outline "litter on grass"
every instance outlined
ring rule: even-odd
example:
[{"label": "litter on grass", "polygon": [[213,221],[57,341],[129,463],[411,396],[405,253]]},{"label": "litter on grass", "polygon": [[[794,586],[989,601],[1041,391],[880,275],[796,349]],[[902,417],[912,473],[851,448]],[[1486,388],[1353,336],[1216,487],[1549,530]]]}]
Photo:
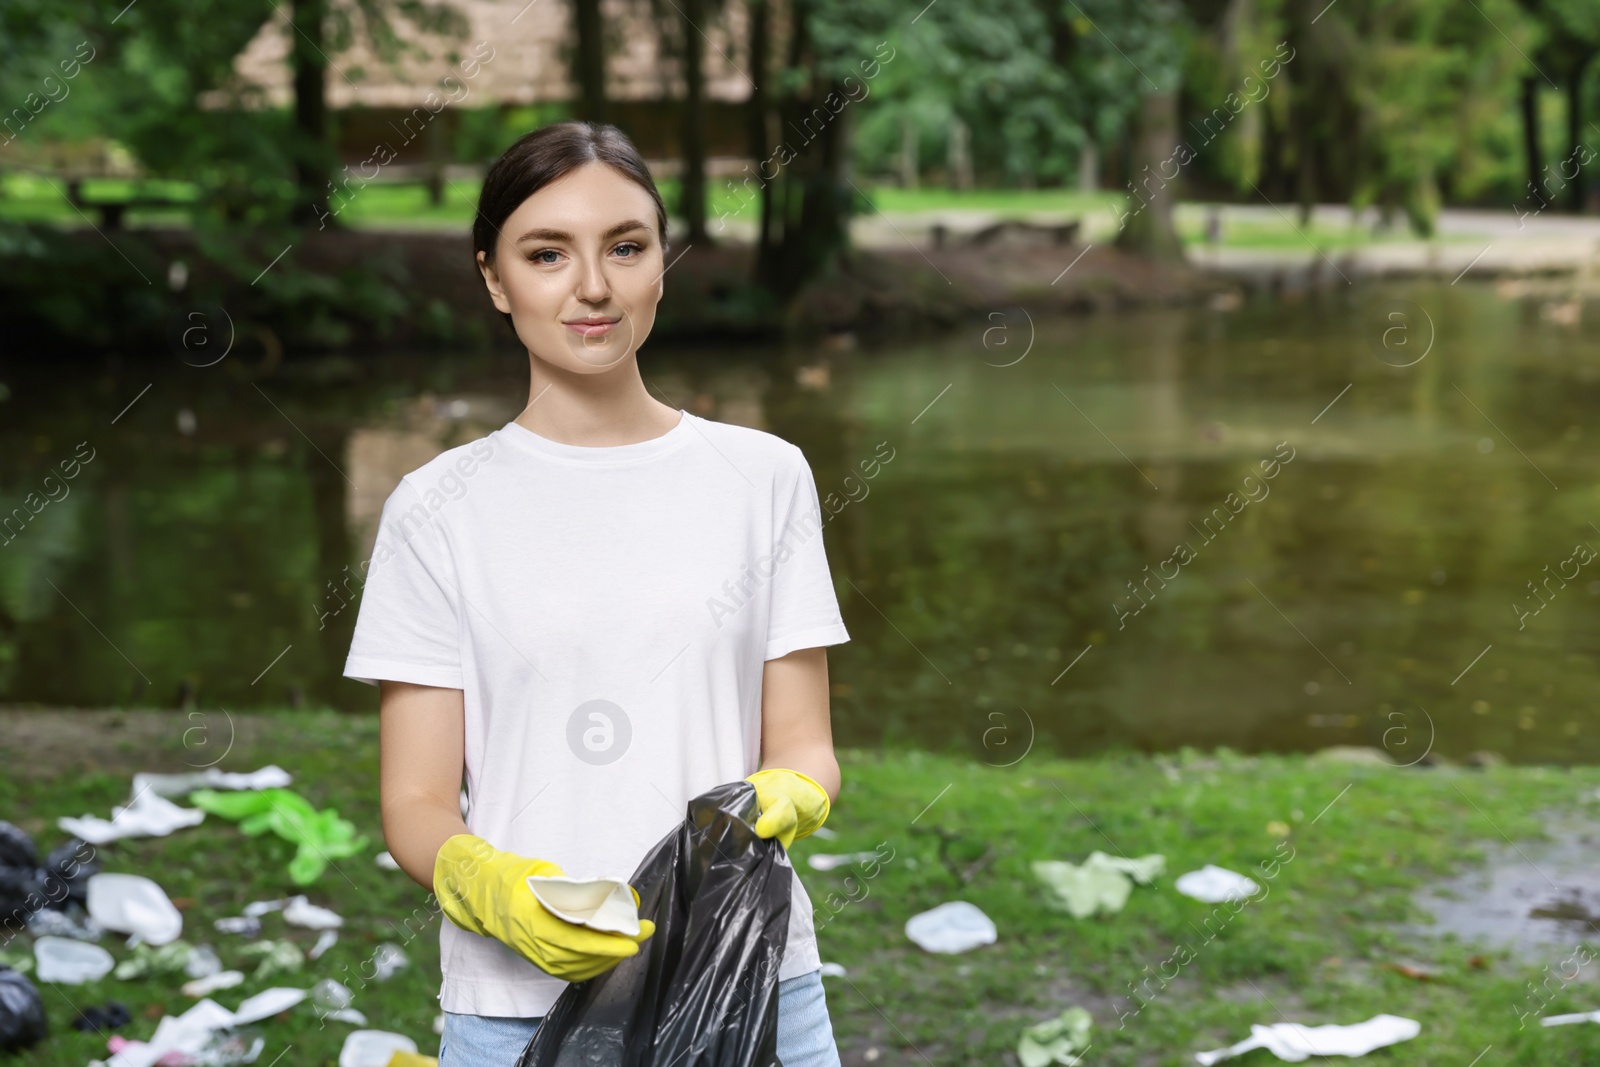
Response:
[{"label": "litter on grass", "polygon": [[184,994],[192,998],[199,998],[207,996],[214,992],[236,986],[245,982],[245,976],[241,971],[227,970],[205,977],[196,979],[184,984],[180,989]]},{"label": "litter on grass", "polygon": [[84,904],[86,880],[102,868],[90,845],[76,838],[71,838],[56,847],[40,862],[35,842],[23,829],[11,823],[0,819],[0,914],[27,920],[28,914],[49,905],[64,907]]},{"label": "litter on grass", "polygon": [[400,870],[400,866],[390,852],[386,851],[379,853],[375,859],[376,865],[383,869],[392,870]]},{"label": "litter on grass", "polygon": [[977,906],[965,901],[956,900],[944,903],[910,918],[905,924],[905,933],[915,943],[926,951],[938,953],[959,953],[997,941],[997,932],[993,923]]},{"label": "litter on grass", "polygon": [[854,863],[880,859],[879,853],[873,851],[844,854],[812,854],[807,859],[808,864],[813,870],[826,871]]},{"label": "litter on grass", "polygon": [[1066,910],[1075,918],[1086,918],[1096,913],[1115,914],[1124,907],[1134,884],[1148,885],[1166,869],[1164,855],[1151,854],[1135,859],[1109,856],[1097,849],[1081,865],[1060,861],[1034,861],[1032,871],[1053,893],[1052,906]]},{"label": "litter on grass", "polygon": [[289,789],[273,788],[259,791],[226,793],[209,789],[197,790],[189,798],[199,809],[226,819],[239,821],[240,830],[250,837],[270,831],[297,846],[297,853],[289,865],[290,880],[301,886],[312,884],[320,878],[331,861],[361,853],[369,843],[367,835],[357,833],[354,824],[339,817],[335,808],[318,812],[305,798]]},{"label": "litter on grass", "polygon": [[1082,1053],[1088,1049],[1092,1018],[1083,1007],[1074,1006],[1063,1011],[1058,1017],[1030,1027],[1023,1031],[1016,1051],[1022,1067],[1047,1067],[1052,1064],[1073,1065],[1078,1063]]},{"label": "litter on grass", "polygon": [[131,1014],[126,1005],[116,1000],[108,1000],[104,1007],[91,1005],[79,1011],[70,1024],[72,1029],[82,1032],[113,1030],[130,1022]]},{"label": "litter on grass", "polygon": [[834,962],[824,962],[821,966],[821,977],[837,976],[841,977],[847,974],[846,968],[844,966]]},{"label": "litter on grass", "polygon": [[256,771],[246,773],[226,772],[214,767],[199,772],[178,774],[136,773],[133,778],[132,790],[135,796],[146,790],[165,797],[184,796],[198,789],[207,788],[222,790],[258,790],[291,785],[292,775],[277,765],[268,765]]},{"label": "litter on grass", "polygon": [[[184,973],[194,952],[194,947],[180,939],[155,949],[143,943],[134,947],[132,955],[118,963],[113,972],[114,977],[120,980],[144,978],[153,975],[166,975]],[[187,975],[192,978],[206,977],[204,975]]]},{"label": "litter on grass", "polygon": [[180,936],[183,926],[182,915],[157,883],[141,875],[117,873],[101,873],[90,878],[87,887],[88,913],[101,928],[130,935],[129,947],[142,942],[158,946],[172,942]]},{"label": "litter on grass", "polygon": [[1547,1027],[1592,1022],[1600,1023],[1600,1010],[1595,1011],[1557,1015],[1541,1018],[1541,1025]]},{"label": "litter on grass", "polygon": [[1260,890],[1260,886],[1252,880],[1236,872],[1207,863],[1201,870],[1187,872],[1176,880],[1175,887],[1182,894],[1207,903],[1221,903],[1252,896]]},{"label": "litter on grass", "polygon": [[260,956],[261,959],[251,977],[258,980],[280,973],[292,973],[300,971],[304,964],[304,954],[296,943],[286,940],[264,940],[245,945],[238,951],[245,956]]},{"label": "litter on grass", "polygon": [[1362,1023],[1346,1025],[1331,1024],[1309,1027],[1293,1023],[1279,1023],[1268,1026],[1252,1025],[1252,1036],[1226,1049],[1197,1053],[1195,1059],[1204,1067],[1255,1049],[1266,1049],[1283,1061],[1302,1062],[1312,1055],[1326,1056],[1339,1055],[1354,1057],[1364,1055],[1376,1049],[1414,1038],[1420,1031],[1420,1024],[1415,1020],[1381,1013]]},{"label": "litter on grass", "polygon": [[34,936],[58,936],[93,942],[101,939],[105,931],[81,908],[74,905],[70,912],[49,908],[42,908],[27,916],[27,925],[29,933]]},{"label": "litter on grass", "polygon": [[314,961],[320,958],[325,952],[336,944],[338,940],[338,933],[333,930],[324,930],[319,936],[312,948],[307,953],[307,958]]},{"label": "litter on grass", "polygon": [[379,945],[373,956],[374,979],[383,982],[408,965],[409,961],[400,946],[389,941]]},{"label": "litter on grass", "polygon": [[90,1067],[152,1067],[172,1053],[178,1053],[185,1062],[202,1061],[240,1063],[252,1061],[247,1051],[239,1057],[219,1058],[216,1044],[219,1032],[271,1017],[298,1004],[306,995],[306,990],[271,988],[245,1000],[237,1012],[230,1011],[210,999],[202,999],[178,1017],[166,1016],[161,1019],[150,1042],[132,1041],[116,1036],[108,1040],[108,1049],[114,1053],[108,1062],[94,1061]]},{"label": "litter on grass", "polygon": [[183,808],[154,792],[147,790],[136,794],[128,805],[114,806],[112,818],[107,820],[91,815],[58,818],[56,826],[91,844],[99,845],[127,837],[164,837],[177,830],[198,825],[205,818],[205,812],[197,808]]},{"label": "litter on grass", "polygon": [[283,909],[283,917],[289,924],[312,930],[333,930],[343,926],[343,918],[332,910],[311,904],[306,896],[299,895],[290,899]]},{"label": "litter on grass", "polygon": [[388,1067],[395,1052],[417,1053],[417,1046],[413,1040],[403,1035],[384,1031],[363,1029],[354,1031],[347,1036],[340,1053],[337,1067]]},{"label": "litter on grass", "polygon": [[261,924],[259,918],[253,916],[222,917],[215,920],[212,926],[220,932],[238,934],[250,937],[257,937],[261,931]]},{"label": "litter on grass", "polygon": [[48,935],[35,938],[33,945],[37,980],[44,983],[79,984],[98,980],[111,972],[116,964],[112,955],[102,947],[82,941]]},{"label": "litter on grass", "polygon": [[31,1047],[44,1039],[49,1033],[42,999],[36,987],[28,977],[11,968],[0,968],[0,1052],[11,1052]]}]

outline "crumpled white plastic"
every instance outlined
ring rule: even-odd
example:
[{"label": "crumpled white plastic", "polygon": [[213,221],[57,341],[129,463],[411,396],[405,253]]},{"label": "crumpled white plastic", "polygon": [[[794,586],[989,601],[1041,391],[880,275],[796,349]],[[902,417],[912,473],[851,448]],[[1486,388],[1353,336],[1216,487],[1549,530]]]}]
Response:
[{"label": "crumpled white plastic", "polygon": [[127,837],[157,837],[169,835],[175,830],[197,825],[205,819],[205,813],[202,809],[181,807],[151,790],[137,792],[130,804],[114,806],[112,818],[107,820],[91,815],[57,818],[58,827],[90,844],[99,845]]},{"label": "crumpled white plastic", "polygon": [[315,930],[330,930],[342,927],[343,921],[341,916],[329,909],[310,903],[307,897],[302,894],[289,899],[283,909],[283,917],[289,924]]},{"label": "crumpled white plastic", "polygon": [[872,851],[843,854],[813,854],[807,857],[807,863],[813,870],[826,871],[854,863],[880,859],[879,853]]},{"label": "crumpled white plastic", "polygon": [[1236,872],[1207,863],[1203,868],[1179,876],[1174,887],[1182,894],[1207,903],[1221,903],[1234,899],[1252,896],[1260,890],[1260,886],[1252,880]]},{"label": "crumpled white plastic", "polygon": [[910,918],[905,922],[905,933],[914,942],[927,951],[938,953],[960,953],[997,940],[997,931],[992,921],[975,905],[965,901],[957,900],[944,903]]},{"label": "crumpled white plastic", "polygon": [[1420,1032],[1420,1023],[1414,1020],[1387,1014],[1381,1014],[1361,1023],[1346,1025],[1331,1024],[1309,1027],[1293,1023],[1280,1023],[1269,1026],[1253,1025],[1251,1037],[1228,1048],[1195,1054],[1196,1061],[1206,1067],[1219,1061],[1258,1048],[1266,1049],[1283,1061],[1302,1062],[1312,1055],[1358,1057],[1377,1049],[1416,1037]]},{"label": "crumpled white plastic", "polygon": [[116,962],[109,952],[98,945],[62,937],[46,935],[35,937],[33,945],[37,980],[41,982],[73,984],[96,981],[112,971]]},{"label": "crumpled white plastic", "polygon": [[136,796],[146,790],[165,797],[185,796],[190,792],[203,788],[235,790],[257,790],[288,787],[292,782],[292,776],[278,765],[269,765],[252,772],[225,772],[214,766],[195,773],[167,774],[145,772],[135,773],[131,789]]},{"label": "crumpled white plastic", "polygon": [[102,929],[133,935],[127,941],[130,946],[142,941],[156,947],[167,944],[180,937],[183,927],[182,915],[157,883],[145,876],[123,873],[98,873],[87,879],[86,888],[88,913]]},{"label": "crumpled white plastic", "polygon": [[164,1016],[149,1042],[131,1041],[106,1062],[106,1067],[151,1067],[170,1053],[178,1052],[192,1058],[208,1045],[217,1031],[268,1018],[297,1004],[306,997],[308,991],[300,989],[271,988],[244,1000],[237,1012],[230,1011],[210,999],[202,999],[178,1017]]}]

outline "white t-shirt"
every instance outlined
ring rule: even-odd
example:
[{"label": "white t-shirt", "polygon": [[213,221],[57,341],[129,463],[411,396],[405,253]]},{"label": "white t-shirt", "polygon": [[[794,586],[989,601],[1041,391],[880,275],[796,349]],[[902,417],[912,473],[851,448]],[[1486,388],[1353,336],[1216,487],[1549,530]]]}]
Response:
[{"label": "white t-shirt", "polygon": [[[451,449],[404,477],[383,508],[344,675],[376,685],[379,678],[464,690],[468,829],[497,848],[555,862],[573,877],[630,876],[652,847],[684,820],[688,801],[714,785],[742,779],[760,768],[763,663],[793,650],[848,642],[826,558],[815,480],[801,450],[778,436],[685,413],[672,431],[647,441],[612,447],[575,446],[546,439],[513,421],[474,442]],[[441,930],[442,1010],[489,1016],[543,1017],[568,983],[544,972],[496,940],[462,930],[445,918]],[[810,900],[796,873],[780,981],[820,968]]]}]

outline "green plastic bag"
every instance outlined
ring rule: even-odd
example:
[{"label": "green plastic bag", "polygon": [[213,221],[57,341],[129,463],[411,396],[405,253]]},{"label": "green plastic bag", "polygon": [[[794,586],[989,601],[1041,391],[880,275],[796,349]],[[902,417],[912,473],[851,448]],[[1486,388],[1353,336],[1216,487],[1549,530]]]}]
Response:
[{"label": "green plastic bag", "polygon": [[189,803],[211,814],[239,823],[240,830],[248,836],[256,836],[269,831],[299,847],[289,866],[290,879],[298,886],[306,886],[318,881],[331,860],[357,855],[369,845],[369,836],[357,833],[353,824],[339,817],[335,808],[319,812],[303,797],[289,789],[272,788],[258,791],[197,790],[189,795]]},{"label": "green plastic bag", "polygon": [[1075,1065],[1087,1049],[1092,1022],[1091,1015],[1084,1009],[1076,1006],[1067,1009],[1057,1018],[1026,1028],[1021,1037],[1016,1051],[1022,1067],[1047,1067],[1052,1064]]},{"label": "green plastic bag", "polygon": [[1095,850],[1082,865],[1059,861],[1036,861],[1031,864],[1033,872],[1054,894],[1048,901],[1052,906],[1068,911],[1074,918],[1082,919],[1099,912],[1115,914],[1125,906],[1134,883],[1148,885],[1164,871],[1165,862],[1162,854],[1151,854],[1135,859],[1108,856]]}]

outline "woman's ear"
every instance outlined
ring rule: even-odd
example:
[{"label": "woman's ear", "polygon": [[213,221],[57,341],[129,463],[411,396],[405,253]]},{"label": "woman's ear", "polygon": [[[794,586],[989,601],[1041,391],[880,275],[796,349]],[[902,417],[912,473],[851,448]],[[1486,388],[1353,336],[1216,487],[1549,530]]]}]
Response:
[{"label": "woman's ear", "polygon": [[488,260],[486,252],[479,250],[476,254],[477,263],[495,307],[503,313],[510,314],[511,310],[508,299],[504,291],[496,269]]}]

